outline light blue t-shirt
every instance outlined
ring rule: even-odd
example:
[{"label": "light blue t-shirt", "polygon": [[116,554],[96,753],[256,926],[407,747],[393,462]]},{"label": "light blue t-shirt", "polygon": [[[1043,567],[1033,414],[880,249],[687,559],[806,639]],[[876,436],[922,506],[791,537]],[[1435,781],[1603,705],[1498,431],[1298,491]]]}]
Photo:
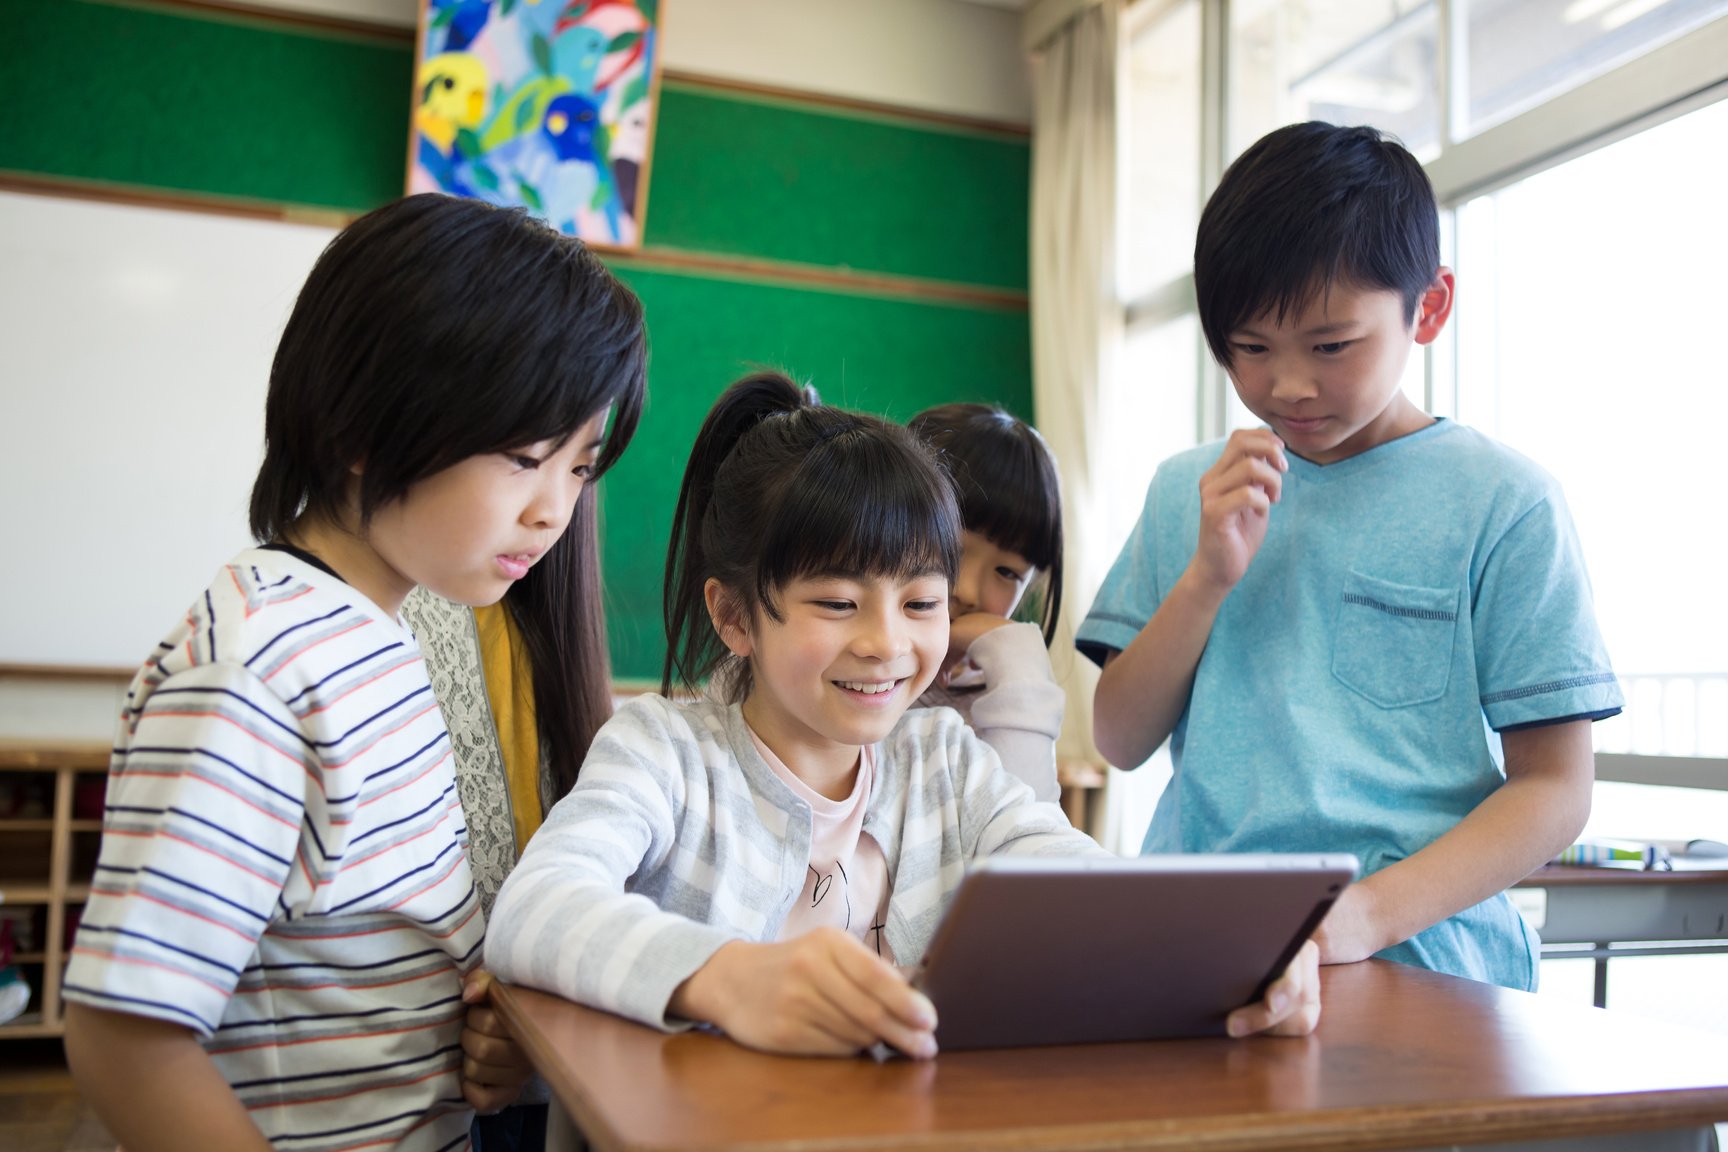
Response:
[{"label": "light blue t-shirt", "polygon": [[[1157,805],[1144,845],[1145,852],[1350,851],[1360,858],[1365,875],[1411,855],[1446,832],[1504,782],[1498,730],[1619,712],[1623,700],[1597,629],[1581,551],[1558,485],[1535,464],[1465,426],[1442,421],[1341,462],[1321,467],[1293,455],[1262,546],[1217,617],[1170,745],[1176,774]],[[1193,557],[1200,529],[1199,479],[1223,451],[1221,441],[1177,455],[1158,468],[1141,518],[1076,636],[1081,650],[1098,660],[1132,642]],[[1504,895],[1497,895],[1378,955],[1515,988],[1534,988],[1538,942]]]}]

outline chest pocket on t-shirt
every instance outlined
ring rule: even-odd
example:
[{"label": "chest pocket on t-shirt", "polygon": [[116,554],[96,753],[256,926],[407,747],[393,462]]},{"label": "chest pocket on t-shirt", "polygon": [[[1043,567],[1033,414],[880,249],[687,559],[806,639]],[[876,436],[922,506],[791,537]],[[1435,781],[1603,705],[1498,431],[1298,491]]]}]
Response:
[{"label": "chest pocket on t-shirt", "polygon": [[1399,708],[1436,700],[1445,693],[1450,673],[1459,602],[1459,591],[1400,584],[1352,571],[1345,578],[1334,643],[1333,674],[1343,684],[1382,708]]}]

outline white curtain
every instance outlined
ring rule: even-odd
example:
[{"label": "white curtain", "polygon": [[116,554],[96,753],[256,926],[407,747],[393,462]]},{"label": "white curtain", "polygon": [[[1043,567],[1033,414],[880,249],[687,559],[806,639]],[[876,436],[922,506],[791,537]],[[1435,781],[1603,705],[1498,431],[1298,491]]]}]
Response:
[{"label": "white curtain", "polygon": [[[1090,737],[1096,668],[1073,648],[1073,634],[1104,574],[1090,570],[1086,534],[1096,523],[1098,418],[1101,382],[1107,379],[1122,332],[1114,282],[1115,224],[1117,193],[1117,86],[1121,0],[1039,0],[1024,16],[1024,38],[1032,56],[1034,103],[1031,210],[1030,295],[1034,403],[1037,424],[1058,459],[1064,488],[1065,591],[1060,630],[1052,646],[1052,660],[1069,698],[1057,757],[1065,764],[1103,765]],[[1092,812],[1088,829],[1109,845],[1118,840],[1109,802]]]}]

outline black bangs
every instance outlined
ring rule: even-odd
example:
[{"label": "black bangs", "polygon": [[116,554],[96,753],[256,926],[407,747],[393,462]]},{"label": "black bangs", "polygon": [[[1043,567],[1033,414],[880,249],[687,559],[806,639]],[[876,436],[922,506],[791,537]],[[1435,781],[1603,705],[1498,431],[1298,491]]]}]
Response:
[{"label": "black bangs", "polygon": [[734,382],[715,402],[696,437],[680,489],[667,556],[664,607],[667,648],[661,690],[669,693],[677,683],[697,692],[710,674],[725,668],[722,683],[728,700],[745,700],[753,684],[749,662],[736,659],[722,638],[722,619],[747,620],[759,611],[778,621],[777,592],[790,582],[805,577],[887,578],[897,581],[938,574],[951,586],[958,570],[961,544],[960,513],[951,482],[926,445],[909,430],[879,417],[823,406],[812,388],[765,369]]},{"label": "black bangs", "polygon": [[1018,554],[1041,570],[1050,570],[1060,558],[1062,543],[1060,497],[1042,452],[1003,450],[962,455],[950,452],[946,460],[960,499],[963,522],[967,528]]},{"label": "black bangs", "polygon": [[830,575],[863,576],[905,580],[932,573],[951,583],[959,565],[960,515],[945,476],[902,429],[833,409],[808,409],[788,418],[849,423],[854,426],[825,428],[795,472],[785,480],[756,571],[757,601],[776,618],[774,591],[795,578]]},{"label": "black bangs", "polygon": [[596,414],[611,409],[610,428],[599,461],[602,471],[626,448],[637,426],[645,387],[646,336],[641,302],[579,241],[561,234],[523,212],[436,193],[400,199],[361,217],[334,238],[317,260],[291,311],[272,365],[265,420],[266,452],[251,499],[251,527],[261,541],[279,536],[304,512],[335,517],[346,504],[354,464],[363,461],[358,509],[361,522],[423,479],[470,456],[566,437]]},{"label": "black bangs", "polygon": [[909,422],[909,429],[933,449],[953,482],[965,528],[1019,555],[1042,572],[1042,587],[1035,586],[1022,608],[1035,607],[1048,645],[1054,638],[1063,592],[1063,551],[1061,487],[1056,460],[1041,435],[1029,424],[993,405],[960,402],[941,405],[922,411]]},{"label": "black bangs", "polygon": [[1230,365],[1229,335],[1258,316],[1269,313],[1280,323],[1336,286],[1398,291],[1409,318],[1439,269],[1438,213],[1430,182],[1419,163],[1399,143],[1374,129],[1312,122],[1285,126],[1260,139],[1230,166],[1202,212],[1194,256],[1196,298],[1205,336],[1216,361]]},{"label": "black bangs", "polygon": [[441,446],[437,454],[412,461],[412,469],[428,475],[467,457],[547,441],[564,441],[596,415],[611,409],[595,475],[605,472],[628,445],[639,421],[645,393],[646,341],[642,305],[584,245],[527,217],[491,260],[473,252],[465,278],[463,313],[439,333],[419,370],[426,394],[443,397],[438,436],[414,426],[434,418],[429,414],[408,418],[403,440]]}]

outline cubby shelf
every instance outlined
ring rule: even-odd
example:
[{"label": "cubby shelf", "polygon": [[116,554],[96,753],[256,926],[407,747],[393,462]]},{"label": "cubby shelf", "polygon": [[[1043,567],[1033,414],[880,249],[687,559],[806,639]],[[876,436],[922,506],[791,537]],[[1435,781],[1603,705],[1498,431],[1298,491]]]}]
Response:
[{"label": "cubby shelf", "polygon": [[0,908],[30,907],[43,909],[39,937],[32,949],[15,954],[12,962],[23,969],[32,987],[32,1000],[25,1014],[0,1026],[0,1040],[56,1037],[63,1034],[63,1006],[60,993],[69,944],[67,939],[68,911],[85,902],[89,893],[88,852],[75,862],[74,835],[100,832],[99,819],[74,819],[74,796],[79,776],[107,773],[110,749],[105,745],[0,741],[0,777],[23,775],[41,779],[53,805],[50,818],[0,818]]}]

